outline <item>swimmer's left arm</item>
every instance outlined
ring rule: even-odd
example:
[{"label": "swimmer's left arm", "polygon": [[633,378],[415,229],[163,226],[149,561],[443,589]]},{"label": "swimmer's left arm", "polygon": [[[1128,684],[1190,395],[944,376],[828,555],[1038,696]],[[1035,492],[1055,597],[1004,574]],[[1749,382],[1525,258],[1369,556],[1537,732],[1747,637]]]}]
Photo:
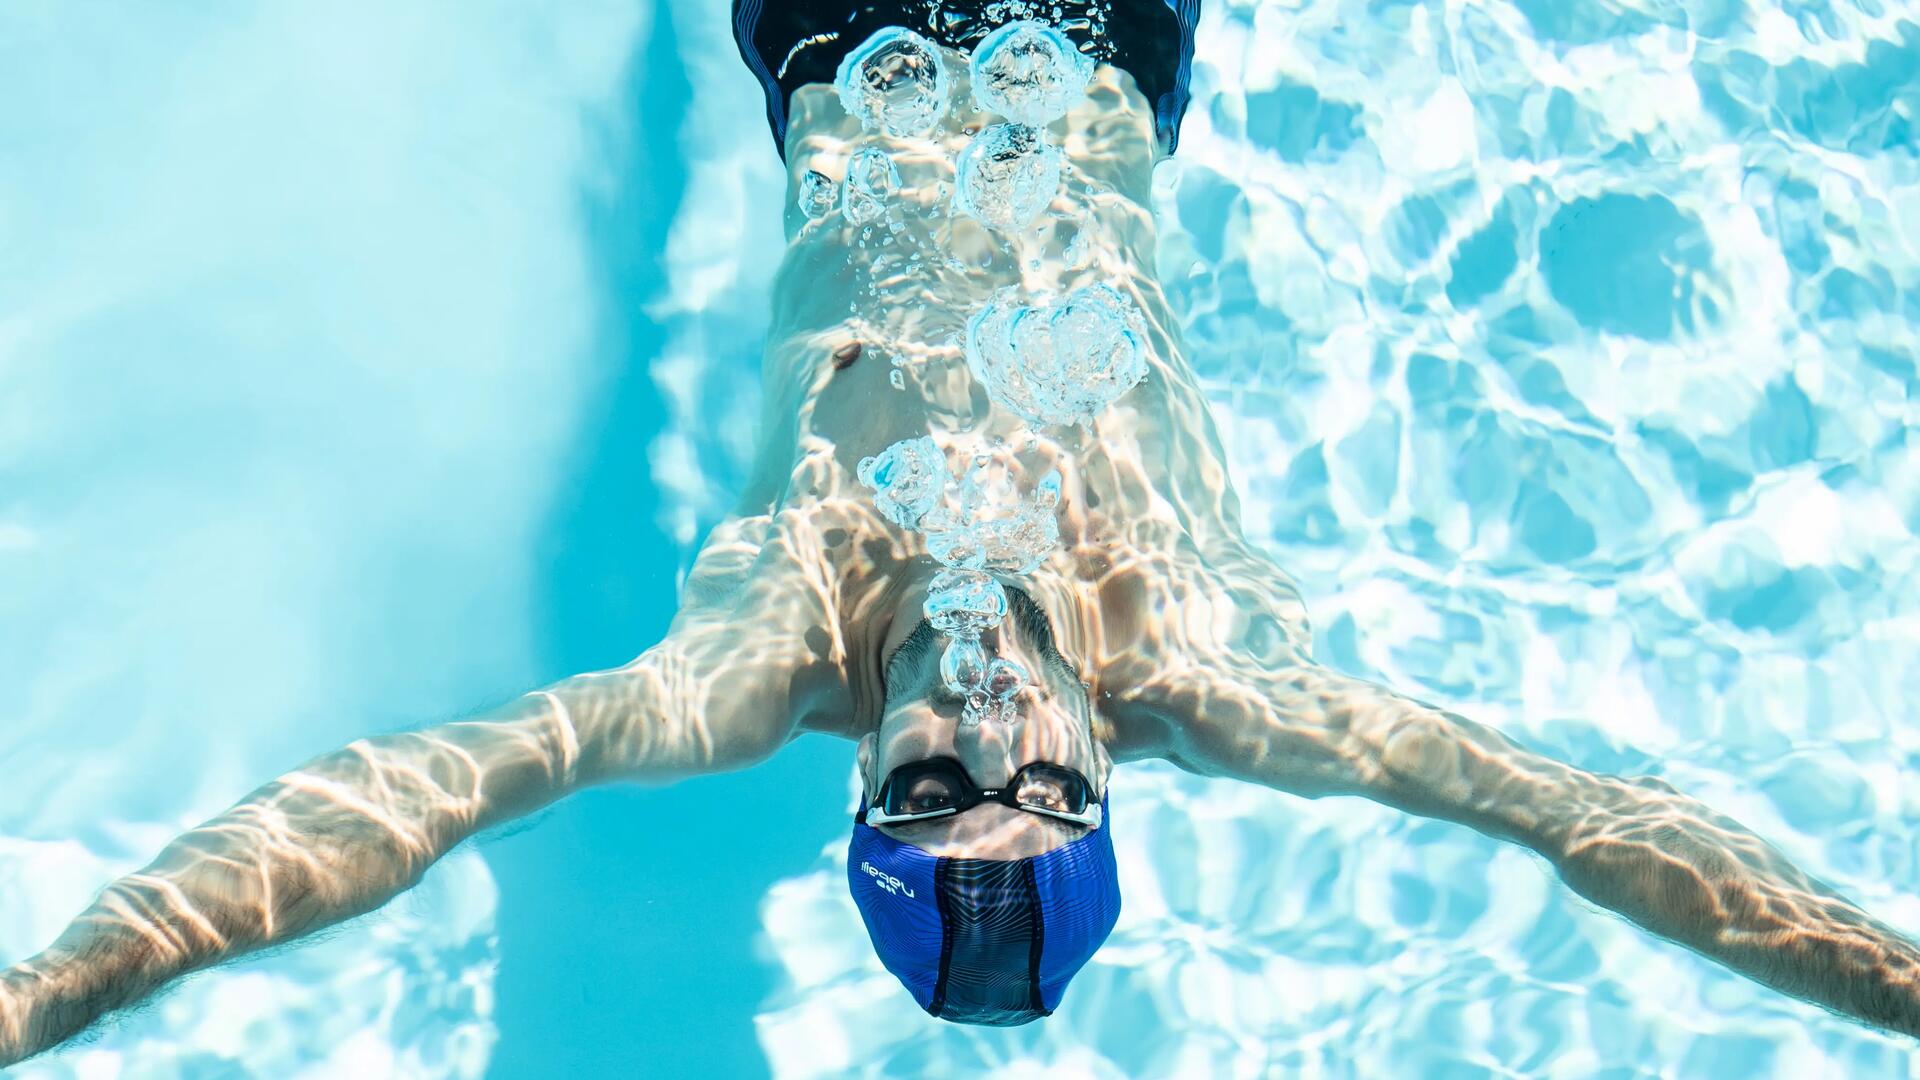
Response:
[{"label": "swimmer's left arm", "polygon": [[1551,861],[1573,891],[1622,915],[1648,931],[1701,953],[1763,984],[1883,1029],[1920,1036],[1920,948],[1800,870],[1755,834],[1655,779],[1628,779],[1592,774],[1524,749],[1492,728],[1304,661],[1269,672],[1228,673],[1159,689],[1183,722],[1166,756],[1192,771],[1250,781],[1309,797],[1354,793],[1412,813],[1466,824],[1488,835],[1528,846]]},{"label": "swimmer's left arm", "polygon": [[310,761],[258,789],[223,813],[174,839],[145,868],[111,882],[49,947],[0,973],[0,1068],[58,1045],[111,1011],[137,1003],[180,976],[295,939],[372,910],[416,883],[435,860],[475,831],[531,811],[565,792],[568,737],[550,708],[527,700],[478,719],[364,739]]},{"label": "swimmer's left arm", "polygon": [[310,762],[255,791],[223,814],[175,839],[145,868],[111,883],[49,948],[0,973],[0,1069],[71,1038],[107,1012],[138,1002],[177,977],[295,939],[372,910],[419,882],[429,865],[474,834],[527,814],[586,785],[617,781],[666,782],[692,775],[744,768],[773,755],[791,736],[798,709],[835,707],[830,666],[816,661],[803,639],[805,627],[822,624],[813,586],[776,550],[762,560],[758,546],[743,545],[736,562],[752,571],[741,588],[720,591],[709,584],[727,549],[711,540],[668,635],[629,665],[560,681],[472,719],[360,740]]}]

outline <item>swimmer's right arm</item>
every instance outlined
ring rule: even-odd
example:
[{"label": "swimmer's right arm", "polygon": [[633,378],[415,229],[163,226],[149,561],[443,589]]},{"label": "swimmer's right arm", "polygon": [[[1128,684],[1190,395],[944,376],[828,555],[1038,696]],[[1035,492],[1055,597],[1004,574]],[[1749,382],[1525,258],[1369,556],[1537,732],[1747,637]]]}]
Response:
[{"label": "swimmer's right arm", "polygon": [[1657,779],[1597,775],[1526,750],[1494,729],[1301,659],[1261,671],[1229,661],[1209,678],[1187,677],[1160,692],[1187,722],[1170,757],[1193,771],[1247,780],[1305,796],[1360,795],[1409,812],[1465,824],[1491,836],[1525,845],[1549,859],[1572,890],[1649,930],[1784,993],[1883,1029],[1920,1037],[1920,947],[1809,876],[1757,835]]},{"label": "swimmer's right arm", "polygon": [[727,601],[683,609],[666,639],[623,668],[570,678],[473,720],[358,741],[276,779],[218,817],[172,841],[149,866],[110,884],[47,950],[0,974],[0,1067],[53,1048],[112,1011],[136,1003],[177,977],[291,940],[370,911],[418,882],[432,862],[475,833],[527,814],[580,787],[616,780],[655,782],[749,766],[774,754],[792,733],[793,694],[806,688],[795,674],[800,633],[785,641],[741,629],[766,625],[784,598],[766,594],[784,586],[771,574],[766,582]]}]

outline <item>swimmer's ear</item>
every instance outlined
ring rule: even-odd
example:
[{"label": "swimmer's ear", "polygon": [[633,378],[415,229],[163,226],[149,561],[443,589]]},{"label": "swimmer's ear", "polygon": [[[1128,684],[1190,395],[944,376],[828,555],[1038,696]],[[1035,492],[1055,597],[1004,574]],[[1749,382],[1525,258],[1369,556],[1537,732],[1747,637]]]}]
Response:
[{"label": "swimmer's ear", "polygon": [[1097,790],[1103,794],[1107,792],[1109,779],[1113,768],[1113,762],[1104,743],[1098,739],[1094,739],[1093,744],[1096,771],[1098,775],[1096,783]]},{"label": "swimmer's ear", "polygon": [[865,794],[870,800],[873,796],[877,786],[873,772],[876,765],[877,743],[877,733],[869,732],[861,737],[857,745],[856,758],[858,771],[862,781]]}]

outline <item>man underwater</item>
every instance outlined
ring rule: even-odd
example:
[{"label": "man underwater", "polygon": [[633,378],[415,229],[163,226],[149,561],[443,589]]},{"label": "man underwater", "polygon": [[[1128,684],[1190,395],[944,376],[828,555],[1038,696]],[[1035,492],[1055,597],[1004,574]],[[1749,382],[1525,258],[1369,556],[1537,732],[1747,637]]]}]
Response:
[{"label": "man underwater", "polygon": [[[879,955],[927,1012],[957,1022],[1018,1025],[1049,1013],[1119,916],[1106,789],[1114,764],[1150,758],[1311,798],[1349,794],[1468,826],[1542,854],[1577,893],[1760,982],[1882,1028],[1920,1036],[1920,949],[1799,871],[1755,835],[1655,780],[1600,776],[1530,753],[1489,728],[1316,665],[1299,591],[1244,535],[1220,442],[1153,271],[1150,170],[1176,143],[1197,5],[1153,0],[1067,5],[1059,24],[1097,60],[1083,96],[1048,131],[1063,155],[1062,201],[1075,208],[1017,244],[949,206],[957,156],[997,118],[972,104],[965,56],[994,26],[980,3],[779,7],[741,0],[734,15],[742,55],[767,88],[770,124],[788,166],[788,233],[762,374],[766,404],[759,459],[737,509],[706,538],[667,636],[625,667],[568,678],[473,720],[359,741],[282,777],[167,846],[149,867],[112,883],[47,950],[0,974],[0,1066],[44,1051],[182,975],[300,937],[383,905],[458,843],[594,783],[657,782],[756,765],[805,731],[854,739],[866,804],[854,826],[848,879]],[[952,647],[928,608],[944,566],[862,480],[862,461],[933,434],[938,451],[1057,483],[1056,538],[1033,568],[994,574],[1006,611],[975,636],[1006,682],[978,673],[999,706],[983,714],[945,668]],[[1045,438],[987,392],[962,355],[970,317],[1006,293],[1061,295],[1096,284],[1113,287],[1137,315],[1145,378],[1084,424],[1049,427]],[[896,23],[941,46],[950,105],[924,133],[869,132],[828,83],[852,50]],[[883,147],[899,174],[882,211],[800,208],[865,146]]]}]

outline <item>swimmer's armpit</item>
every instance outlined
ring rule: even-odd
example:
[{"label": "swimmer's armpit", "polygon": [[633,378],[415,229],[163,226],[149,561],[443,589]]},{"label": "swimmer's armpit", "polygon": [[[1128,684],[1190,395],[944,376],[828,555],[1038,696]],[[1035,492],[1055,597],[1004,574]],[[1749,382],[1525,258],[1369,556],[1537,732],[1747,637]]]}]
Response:
[{"label": "swimmer's armpit", "polygon": [[1810,877],[1753,833],[1659,781],[1596,775],[1528,751],[1491,728],[1309,663],[1271,671],[1224,671],[1159,690],[1181,730],[1168,757],[1197,772],[1241,779],[1312,797],[1357,794],[1409,812],[1465,824],[1489,835],[1525,845],[1551,860],[1571,889],[1655,934],[1699,952],[1767,986],[1883,1029],[1920,1036],[1920,948]]}]

